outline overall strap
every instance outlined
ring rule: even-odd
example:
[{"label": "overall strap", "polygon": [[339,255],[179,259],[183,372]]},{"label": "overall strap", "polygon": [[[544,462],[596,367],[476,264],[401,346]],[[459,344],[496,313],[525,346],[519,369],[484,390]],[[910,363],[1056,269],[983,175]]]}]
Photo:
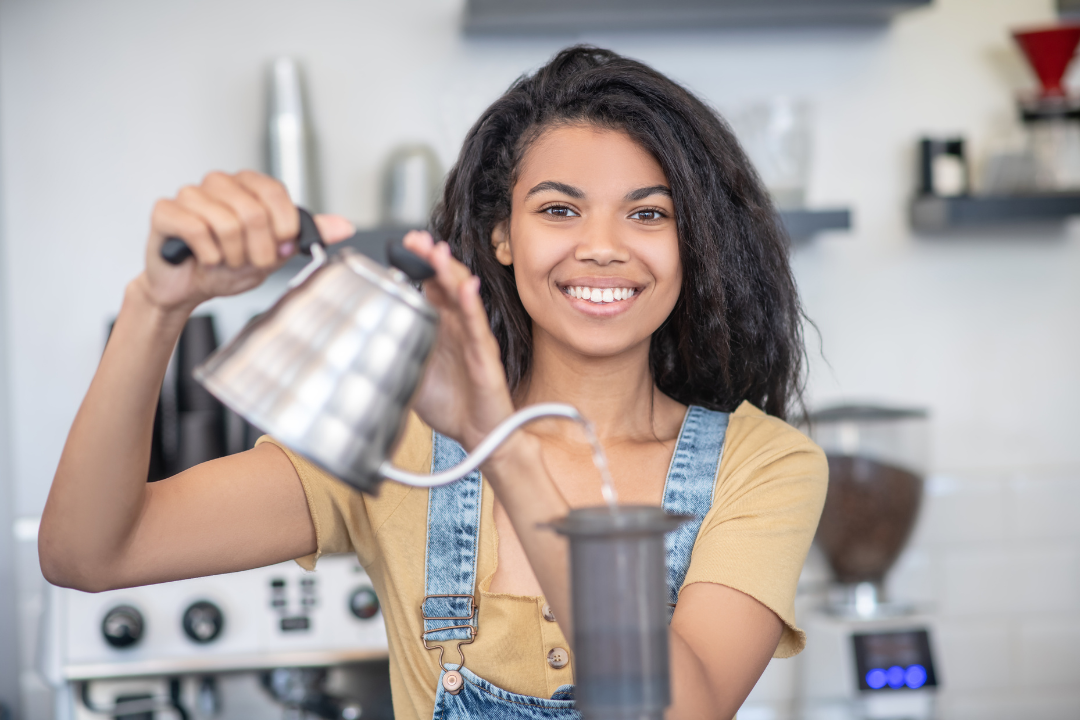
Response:
[{"label": "overall strap", "polygon": [[[480,470],[475,470],[460,481],[429,489],[429,498],[425,571],[425,597],[422,604],[424,622],[423,643],[447,641],[471,642],[477,631],[476,608],[474,598],[477,563],[479,530],[482,501],[482,484]],[[458,443],[433,431],[432,474],[454,467],[466,458],[466,453]]]},{"label": "overall strap", "polygon": [[662,506],[667,513],[691,515],[695,518],[666,535],[665,542],[669,598],[669,620],[688,569],[694,544],[702,522],[712,503],[716,478],[722,455],[729,414],[708,410],[699,406],[689,406],[670,465],[665,485]]}]

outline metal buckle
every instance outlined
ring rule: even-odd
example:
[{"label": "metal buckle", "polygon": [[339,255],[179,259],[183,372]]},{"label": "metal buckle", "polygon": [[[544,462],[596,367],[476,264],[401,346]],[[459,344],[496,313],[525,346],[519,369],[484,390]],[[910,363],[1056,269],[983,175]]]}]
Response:
[{"label": "metal buckle", "polygon": [[[424,620],[470,620],[476,616],[475,597],[471,594],[430,594],[423,597],[421,604],[421,612]],[[463,616],[427,616],[424,610],[427,600],[433,598],[465,598],[469,599],[470,614]]]},{"label": "metal buckle", "polygon": [[[475,597],[471,594],[433,594],[424,596],[421,605],[422,620],[442,620],[471,621],[475,619],[478,609],[475,604]],[[426,650],[439,650],[439,667],[441,672],[445,668],[443,663],[445,647],[441,644],[433,646],[429,645],[427,635],[433,633],[450,630],[467,629],[470,637],[466,640],[457,641],[456,650],[459,655],[458,671],[464,666],[464,654],[461,646],[473,643],[477,633],[476,625],[470,623],[441,627],[434,630],[423,630],[420,636]],[[424,610],[425,602],[431,598],[468,598],[471,614],[464,616],[427,616]],[[433,642],[454,642],[453,640]]]}]

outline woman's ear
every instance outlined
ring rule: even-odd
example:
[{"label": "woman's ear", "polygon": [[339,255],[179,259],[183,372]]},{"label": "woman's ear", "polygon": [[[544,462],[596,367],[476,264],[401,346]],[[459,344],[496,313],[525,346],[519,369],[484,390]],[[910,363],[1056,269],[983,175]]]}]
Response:
[{"label": "woman's ear", "polygon": [[508,222],[504,221],[497,224],[493,229],[491,235],[491,243],[495,253],[496,259],[505,266],[510,266],[513,262],[508,229]]}]

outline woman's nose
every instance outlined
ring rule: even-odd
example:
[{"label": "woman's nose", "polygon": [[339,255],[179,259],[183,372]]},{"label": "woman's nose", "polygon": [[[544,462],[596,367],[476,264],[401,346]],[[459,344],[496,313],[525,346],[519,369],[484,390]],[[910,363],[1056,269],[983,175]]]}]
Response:
[{"label": "woman's nose", "polygon": [[575,250],[575,259],[581,261],[590,261],[602,265],[629,260],[629,252],[622,240],[616,222],[594,217],[584,224],[583,233]]}]

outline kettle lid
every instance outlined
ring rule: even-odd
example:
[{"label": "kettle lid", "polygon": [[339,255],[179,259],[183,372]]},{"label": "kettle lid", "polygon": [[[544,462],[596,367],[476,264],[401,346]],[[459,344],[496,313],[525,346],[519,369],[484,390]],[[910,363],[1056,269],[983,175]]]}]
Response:
[{"label": "kettle lid", "polygon": [[[365,255],[346,246],[337,253],[337,257],[354,272],[433,320],[438,321],[438,313],[411,281],[413,276],[396,267],[384,267]],[[412,254],[407,253],[429,269],[429,265],[420,258]],[[431,270],[429,277],[434,276],[434,270]]]}]

